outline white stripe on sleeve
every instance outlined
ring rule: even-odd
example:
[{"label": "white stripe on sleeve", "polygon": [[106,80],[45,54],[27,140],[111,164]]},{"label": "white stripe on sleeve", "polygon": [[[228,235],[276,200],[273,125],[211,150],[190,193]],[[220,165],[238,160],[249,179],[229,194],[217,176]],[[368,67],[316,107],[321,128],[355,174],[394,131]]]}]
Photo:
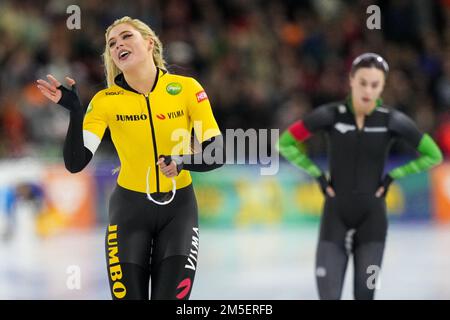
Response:
[{"label": "white stripe on sleeve", "polygon": [[87,130],[83,130],[83,132],[84,146],[91,151],[93,155],[94,155],[101,141],[101,140],[98,136]]}]

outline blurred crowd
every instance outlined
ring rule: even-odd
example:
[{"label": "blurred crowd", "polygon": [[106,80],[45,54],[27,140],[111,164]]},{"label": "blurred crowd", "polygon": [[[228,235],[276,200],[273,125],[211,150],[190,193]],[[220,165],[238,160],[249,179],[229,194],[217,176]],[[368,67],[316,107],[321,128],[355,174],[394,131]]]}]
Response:
[{"label": "blurred crowd", "polygon": [[[198,79],[206,89],[221,128],[278,128],[283,130],[291,123],[322,103],[344,99],[348,93],[348,73],[351,62],[360,53],[370,51],[383,55],[389,63],[391,70],[383,97],[386,103],[405,112],[415,120],[420,128],[431,133],[448,156],[450,152],[450,0],[423,1],[419,0],[361,1],[341,0],[272,0],[193,0],[135,1],[65,0],[1,0],[0,8],[0,158],[32,156],[52,157],[60,155],[68,124],[67,111],[45,100],[35,86],[35,81],[49,73],[61,80],[68,75],[76,79],[82,100],[86,105],[95,93],[106,86],[101,57],[104,47],[104,34],[107,27],[117,18],[127,15],[143,20],[156,31],[164,45],[164,53],[170,72],[192,76]],[[77,4],[81,10],[81,30],[69,30],[65,22],[71,13],[66,13],[68,5]],[[368,5],[378,5],[381,10],[381,29],[368,30],[366,23],[371,14],[366,12]],[[323,142],[311,146],[311,153],[318,155],[324,152]],[[106,146],[103,152],[107,155],[112,151]]]}]

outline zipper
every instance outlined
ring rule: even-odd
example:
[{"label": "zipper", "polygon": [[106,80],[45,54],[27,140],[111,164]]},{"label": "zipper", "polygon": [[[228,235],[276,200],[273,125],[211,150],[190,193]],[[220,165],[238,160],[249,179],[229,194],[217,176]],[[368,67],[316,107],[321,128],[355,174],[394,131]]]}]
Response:
[{"label": "zipper", "polygon": [[160,191],[159,174],[159,169],[156,163],[158,160],[158,156],[156,140],[155,136],[154,123],[153,125],[152,115],[151,111],[149,98],[148,94],[143,94],[145,97],[148,111],[149,115],[150,126],[151,128],[152,138],[154,151],[154,155],[156,172],[156,179],[157,193],[161,192]]},{"label": "zipper", "polygon": [[367,119],[365,115],[364,118],[363,126],[359,130],[358,123],[356,117],[356,113],[353,118],[355,123],[356,131],[356,137],[357,141],[356,142],[355,163],[354,176],[353,191],[356,192],[358,191],[358,171],[359,163],[360,147],[362,134],[363,134]]},{"label": "zipper", "polygon": [[356,140],[357,138],[356,144],[355,160],[355,164],[353,184],[353,191],[355,192],[357,191],[358,179],[358,166],[359,160],[360,144],[360,140],[361,134],[358,129]]}]

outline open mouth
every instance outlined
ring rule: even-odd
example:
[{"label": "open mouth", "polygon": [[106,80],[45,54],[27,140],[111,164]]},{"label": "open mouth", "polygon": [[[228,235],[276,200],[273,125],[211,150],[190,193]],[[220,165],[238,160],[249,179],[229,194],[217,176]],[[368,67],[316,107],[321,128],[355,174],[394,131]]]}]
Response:
[{"label": "open mouth", "polygon": [[131,53],[130,51],[126,50],[121,50],[121,52],[120,50],[118,54],[119,60],[121,60],[122,61],[127,59]]},{"label": "open mouth", "polygon": [[366,97],[362,98],[362,99],[364,103],[367,103],[371,100],[368,98],[364,98]]}]

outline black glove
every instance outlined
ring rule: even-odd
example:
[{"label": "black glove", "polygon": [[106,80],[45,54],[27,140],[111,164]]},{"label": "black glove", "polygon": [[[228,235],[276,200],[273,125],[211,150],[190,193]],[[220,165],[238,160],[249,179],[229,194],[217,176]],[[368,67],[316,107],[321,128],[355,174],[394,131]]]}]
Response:
[{"label": "black glove", "polygon": [[162,155],[160,155],[159,158],[163,157],[164,159],[164,163],[167,165],[171,165],[169,164],[173,161],[172,160],[176,163],[177,169],[177,175],[180,173],[183,168],[183,164],[182,157],[180,156]]},{"label": "black glove", "polygon": [[379,187],[384,187],[384,191],[382,195],[381,195],[382,197],[386,196],[387,193],[390,186],[393,181],[393,178],[388,174],[387,174],[380,183]]},{"label": "black glove", "polygon": [[329,182],[326,176],[322,173],[323,174],[316,178],[317,182],[318,182],[322,192],[324,195],[328,195],[327,194],[326,190],[328,186],[330,186]]},{"label": "black glove", "polygon": [[62,95],[60,99],[57,103],[62,106],[68,110],[72,112],[81,112],[82,110],[82,105],[75,85],[76,84],[72,85],[70,89],[68,89],[62,85],[56,88],[62,91]]}]

